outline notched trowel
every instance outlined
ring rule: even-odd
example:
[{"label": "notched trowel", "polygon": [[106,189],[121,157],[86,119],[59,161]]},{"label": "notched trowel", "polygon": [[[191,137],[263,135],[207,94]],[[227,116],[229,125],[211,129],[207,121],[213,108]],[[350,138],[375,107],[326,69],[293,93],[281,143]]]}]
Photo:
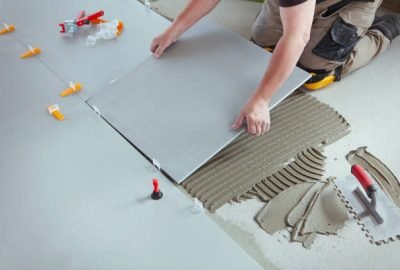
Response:
[{"label": "notched trowel", "polygon": [[363,215],[367,215],[370,214],[375,219],[378,224],[382,224],[384,221],[382,217],[377,210],[377,191],[376,187],[372,181],[372,180],[367,174],[363,167],[359,165],[354,165],[350,168],[352,173],[357,179],[363,188],[367,195],[367,198],[358,186],[353,192],[364,206],[366,210],[362,213],[359,213],[357,217],[361,219]]},{"label": "notched trowel", "polygon": [[362,166],[358,165],[354,165],[351,169],[353,176],[349,175],[344,179],[337,179],[336,184],[344,197],[348,207],[354,212],[355,216],[362,224],[367,232],[367,236],[371,237],[373,242],[379,244],[400,238],[400,210],[386,193],[381,188],[379,184],[366,172]]}]

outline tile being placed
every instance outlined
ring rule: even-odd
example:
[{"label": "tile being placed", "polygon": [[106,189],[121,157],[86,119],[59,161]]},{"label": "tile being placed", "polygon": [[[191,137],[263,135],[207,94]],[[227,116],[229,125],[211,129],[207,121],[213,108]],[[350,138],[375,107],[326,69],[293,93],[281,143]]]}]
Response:
[{"label": "tile being placed", "polygon": [[[37,119],[34,125],[22,127],[13,133],[1,137],[0,146],[0,269],[14,270],[25,269],[59,270],[82,269],[110,270],[155,269],[261,269],[251,258],[204,214],[194,211],[193,202],[169,181],[154,171],[148,162],[102,119],[95,114],[83,101],[76,97],[77,103],[69,114],[69,122],[48,122],[46,116]],[[157,202],[151,199],[153,177],[158,177],[164,197]],[[7,121],[13,121],[13,114]]]},{"label": "tile being placed", "polygon": [[[73,14],[68,8],[63,17],[47,26],[43,30],[24,34],[18,36],[19,40],[25,45],[39,46],[43,51],[38,57],[43,63],[66,83],[71,81],[83,83],[84,90],[78,94],[85,100],[89,98],[100,89],[114,80],[120,77],[151,55],[150,46],[153,38],[167,28],[170,22],[146,7],[138,1],[118,1],[104,9],[104,18],[109,20],[118,19],[124,23],[124,29],[120,37],[110,40],[98,40],[95,47],[86,46],[87,36],[95,34],[98,30],[96,26],[84,26],[75,35],[58,33],[59,29],[58,23],[62,22],[64,17],[77,13],[79,9]],[[94,6],[93,1],[88,1],[86,5]],[[90,10],[96,11],[101,8],[94,8]],[[68,6],[66,1],[62,6]]]},{"label": "tile being placed", "polygon": [[[147,156],[158,161],[164,171],[176,181],[180,183],[215,154],[237,137],[240,133],[231,129],[231,125],[242,107],[256,88],[264,73],[270,57],[264,50],[208,21],[204,20],[191,29],[158,60],[151,57],[116,83],[113,87],[109,87],[89,100],[90,104],[99,108],[104,118],[116,128]],[[271,109],[303,83],[308,78],[308,74],[297,68],[275,95],[270,104]]]}]

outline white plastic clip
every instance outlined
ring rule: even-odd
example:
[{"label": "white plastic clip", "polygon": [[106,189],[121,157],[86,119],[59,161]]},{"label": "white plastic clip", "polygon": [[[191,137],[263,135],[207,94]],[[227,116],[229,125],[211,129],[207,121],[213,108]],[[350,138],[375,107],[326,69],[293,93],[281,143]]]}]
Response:
[{"label": "white plastic clip", "polygon": [[204,207],[201,201],[196,198],[194,198],[194,203],[192,207],[192,212],[195,213],[203,213],[204,211]]},{"label": "white plastic clip", "polygon": [[31,54],[35,54],[35,52],[34,48],[30,45],[28,46],[28,50],[29,50],[33,53]]},{"label": "white plastic clip", "polygon": [[161,171],[161,165],[158,161],[153,158],[152,161],[153,165],[160,171]]},{"label": "white plastic clip", "polygon": [[92,105],[92,107],[94,111],[97,115],[101,117],[101,113],[99,109],[97,109],[99,108],[94,105]]},{"label": "white plastic clip", "polygon": [[6,23],[4,23],[4,28],[8,30],[6,31],[10,31],[9,25]]},{"label": "white plastic clip", "polygon": [[52,105],[48,107],[48,111],[50,115],[54,112],[57,111],[59,111],[60,108],[58,104],[53,104],[55,105]]},{"label": "white plastic clip", "polygon": [[69,82],[69,87],[75,91],[78,90],[76,88],[76,84],[72,82]]},{"label": "white plastic clip", "polygon": [[151,9],[151,4],[149,0],[145,0],[144,2],[146,7],[150,9]]}]

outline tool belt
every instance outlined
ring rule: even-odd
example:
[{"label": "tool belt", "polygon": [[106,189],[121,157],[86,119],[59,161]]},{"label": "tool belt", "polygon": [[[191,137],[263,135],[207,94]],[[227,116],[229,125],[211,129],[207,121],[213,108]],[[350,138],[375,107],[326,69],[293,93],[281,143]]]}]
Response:
[{"label": "tool belt", "polygon": [[313,49],[312,51],[315,55],[319,56],[328,60],[334,61],[341,62],[345,61],[353,50],[360,38],[357,33],[357,28],[354,26],[345,22],[342,18],[338,17],[338,19],[334,23],[331,28],[327,33]]}]

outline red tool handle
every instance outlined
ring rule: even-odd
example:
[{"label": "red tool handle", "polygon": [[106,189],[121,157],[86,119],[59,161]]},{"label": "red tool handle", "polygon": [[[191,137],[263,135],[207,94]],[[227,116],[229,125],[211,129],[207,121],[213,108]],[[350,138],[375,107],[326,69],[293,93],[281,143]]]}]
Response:
[{"label": "red tool handle", "polygon": [[153,192],[159,192],[159,184],[158,180],[154,178],[153,181]]},{"label": "red tool handle", "polygon": [[92,20],[98,19],[100,17],[104,15],[104,11],[100,10],[102,11],[99,11],[84,18],[79,19],[76,23],[78,26],[82,26],[82,25],[86,24]]},{"label": "red tool handle", "polygon": [[104,11],[100,10],[102,11],[99,11],[93,14],[88,16],[87,19],[88,20],[90,21],[98,18],[104,15]]},{"label": "red tool handle", "polygon": [[373,185],[373,182],[364,169],[361,165],[356,164],[351,167],[351,173],[356,177],[359,182],[363,187],[367,192],[368,190],[368,188]]}]

